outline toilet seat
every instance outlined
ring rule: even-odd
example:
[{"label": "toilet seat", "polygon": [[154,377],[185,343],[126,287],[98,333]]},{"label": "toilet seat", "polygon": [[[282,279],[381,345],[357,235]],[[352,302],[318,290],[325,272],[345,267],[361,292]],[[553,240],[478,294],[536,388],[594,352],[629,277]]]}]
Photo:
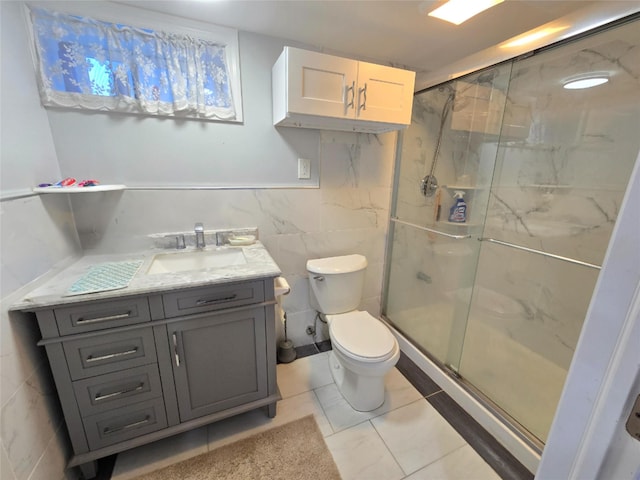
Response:
[{"label": "toilet seat", "polygon": [[365,311],[353,311],[347,313],[327,316],[330,326],[329,330],[333,346],[344,355],[354,360],[368,363],[381,362],[394,355],[397,343],[396,339],[385,325]]}]

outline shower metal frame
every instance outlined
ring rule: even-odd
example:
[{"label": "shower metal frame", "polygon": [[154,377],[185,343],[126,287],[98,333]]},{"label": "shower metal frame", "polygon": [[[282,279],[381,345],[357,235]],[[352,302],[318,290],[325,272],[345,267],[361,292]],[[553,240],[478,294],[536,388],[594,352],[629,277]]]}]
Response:
[{"label": "shower metal frame", "polygon": [[[407,335],[399,328],[381,310],[381,316],[385,322],[401,333],[413,347],[419,351],[451,379],[483,408],[487,410],[511,433],[539,456],[541,455],[545,444],[482,392],[458,374],[456,370],[443,363],[422,347],[409,340]],[[601,23],[585,31],[578,29],[574,35],[562,38],[556,43],[542,44],[536,49],[507,58],[501,58],[493,63],[486,63],[462,70],[460,73],[426,86],[415,92],[414,96],[462,77],[488,69],[502,63],[511,62],[538,54],[557,47],[561,47],[586,37],[632,22],[640,20],[640,11],[622,10],[620,14],[611,16]],[[485,241],[511,248],[517,249],[594,269],[601,270],[602,266],[514,244],[497,239],[481,236],[476,239],[481,242]],[[399,182],[400,170],[399,166],[402,155],[404,132],[399,130],[396,145],[390,213],[396,211],[398,199],[397,186]],[[454,239],[471,238],[472,235],[454,235],[408,222],[390,215],[387,238],[393,238],[396,224],[406,225],[420,230]],[[388,295],[391,264],[392,242],[387,242],[385,253],[385,262],[383,272],[382,295],[382,307]],[[421,181],[424,183],[430,175],[428,175]],[[433,160],[437,160],[437,151]]]}]

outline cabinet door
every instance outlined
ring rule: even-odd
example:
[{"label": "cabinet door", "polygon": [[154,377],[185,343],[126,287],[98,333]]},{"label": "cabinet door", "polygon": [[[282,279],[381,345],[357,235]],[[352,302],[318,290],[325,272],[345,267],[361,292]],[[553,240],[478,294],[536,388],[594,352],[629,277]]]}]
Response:
[{"label": "cabinet door", "polygon": [[357,119],[409,125],[411,121],[411,116],[415,78],[415,72],[363,62],[359,62],[358,77],[358,85],[356,93],[357,109]]},{"label": "cabinet door", "polygon": [[358,61],[288,47],[288,110],[291,112],[340,118],[355,118],[355,92]]},{"label": "cabinet door", "polygon": [[173,367],[180,417],[182,422],[244,404],[267,396],[267,373],[265,316],[264,307],[260,307],[226,314],[206,316],[190,320],[185,320],[168,325],[169,342],[173,353]]}]

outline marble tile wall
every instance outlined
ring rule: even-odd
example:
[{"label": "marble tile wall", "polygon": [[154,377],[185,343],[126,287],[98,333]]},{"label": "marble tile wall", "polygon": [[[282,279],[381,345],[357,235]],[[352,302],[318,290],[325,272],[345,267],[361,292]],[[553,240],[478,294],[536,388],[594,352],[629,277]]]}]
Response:
[{"label": "marble tile wall", "polygon": [[196,222],[203,222],[206,229],[258,227],[260,237],[293,289],[282,301],[288,319],[287,334],[296,346],[306,345],[329,338],[328,333],[318,321],[316,337],[306,335],[306,326],[314,324],[315,314],[309,306],[306,264],[307,259],[355,253],[365,254],[369,263],[361,308],[377,315],[379,310],[394,158],[397,133],[379,135],[331,132],[322,132],[320,144],[320,188],[202,190],[132,191],[105,193],[98,197],[73,199],[74,214],[83,249],[97,251],[128,251],[148,244],[147,235],[160,232],[191,231]]},{"label": "marble tile wall", "polygon": [[[504,99],[505,110],[501,136],[487,135],[491,128],[476,132],[475,116],[467,117],[469,134],[463,136],[452,127],[466,107],[455,108],[441,136],[435,134],[449,95],[446,85],[417,97],[414,123],[404,134],[397,215],[411,222],[454,233],[453,227],[434,222],[434,199],[422,199],[416,188],[420,175],[427,171],[440,136],[441,142],[436,173],[440,184],[459,180],[461,172],[469,172],[474,189],[467,193],[471,221],[465,232],[475,236],[493,239],[601,266],[640,146],[638,135],[640,124],[640,51],[635,22],[517,62],[499,74],[488,71],[464,80],[468,84],[477,83],[475,106],[481,105],[482,80],[492,78],[496,96]],[[413,338],[454,338],[456,315],[444,315],[446,326],[429,320],[434,303],[446,299],[437,293],[455,270],[472,272],[473,298],[466,295],[468,277],[461,276],[459,287],[451,287],[450,303],[453,310],[461,299],[470,309],[459,372],[544,440],[577,343],[599,270],[482,241],[476,266],[477,247],[472,247],[468,262],[453,254],[449,270],[441,271],[436,253],[439,242],[424,233],[408,232],[408,227],[396,227],[390,292],[398,297],[389,299],[387,306]],[[500,369],[507,364],[517,378],[533,379],[543,363],[548,376],[530,384],[527,398],[532,399],[542,390],[550,401],[539,402],[544,408],[522,408],[527,402],[511,397]],[[570,91],[562,88],[563,79],[593,71],[609,73],[610,83],[583,91]],[[507,360],[501,353],[507,350],[518,352],[529,361]],[[435,354],[446,358],[456,358],[441,347]],[[415,279],[421,272],[428,274],[431,283]],[[498,352],[495,362],[479,351]],[[472,226],[475,219],[484,224],[481,230]],[[507,91],[503,78],[505,72],[510,80]],[[425,321],[410,321],[417,316]]]}]

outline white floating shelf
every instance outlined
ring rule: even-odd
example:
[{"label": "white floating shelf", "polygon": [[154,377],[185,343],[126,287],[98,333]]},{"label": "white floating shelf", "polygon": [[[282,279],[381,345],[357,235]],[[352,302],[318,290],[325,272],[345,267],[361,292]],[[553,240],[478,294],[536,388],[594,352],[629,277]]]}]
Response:
[{"label": "white floating shelf", "polygon": [[126,189],[126,185],[108,185],[101,185],[82,187],[75,186],[63,187],[57,187],[53,186],[45,187],[37,187],[33,188],[33,192],[38,193],[52,193],[56,194],[67,193],[80,193],[101,192],[122,190]]}]

